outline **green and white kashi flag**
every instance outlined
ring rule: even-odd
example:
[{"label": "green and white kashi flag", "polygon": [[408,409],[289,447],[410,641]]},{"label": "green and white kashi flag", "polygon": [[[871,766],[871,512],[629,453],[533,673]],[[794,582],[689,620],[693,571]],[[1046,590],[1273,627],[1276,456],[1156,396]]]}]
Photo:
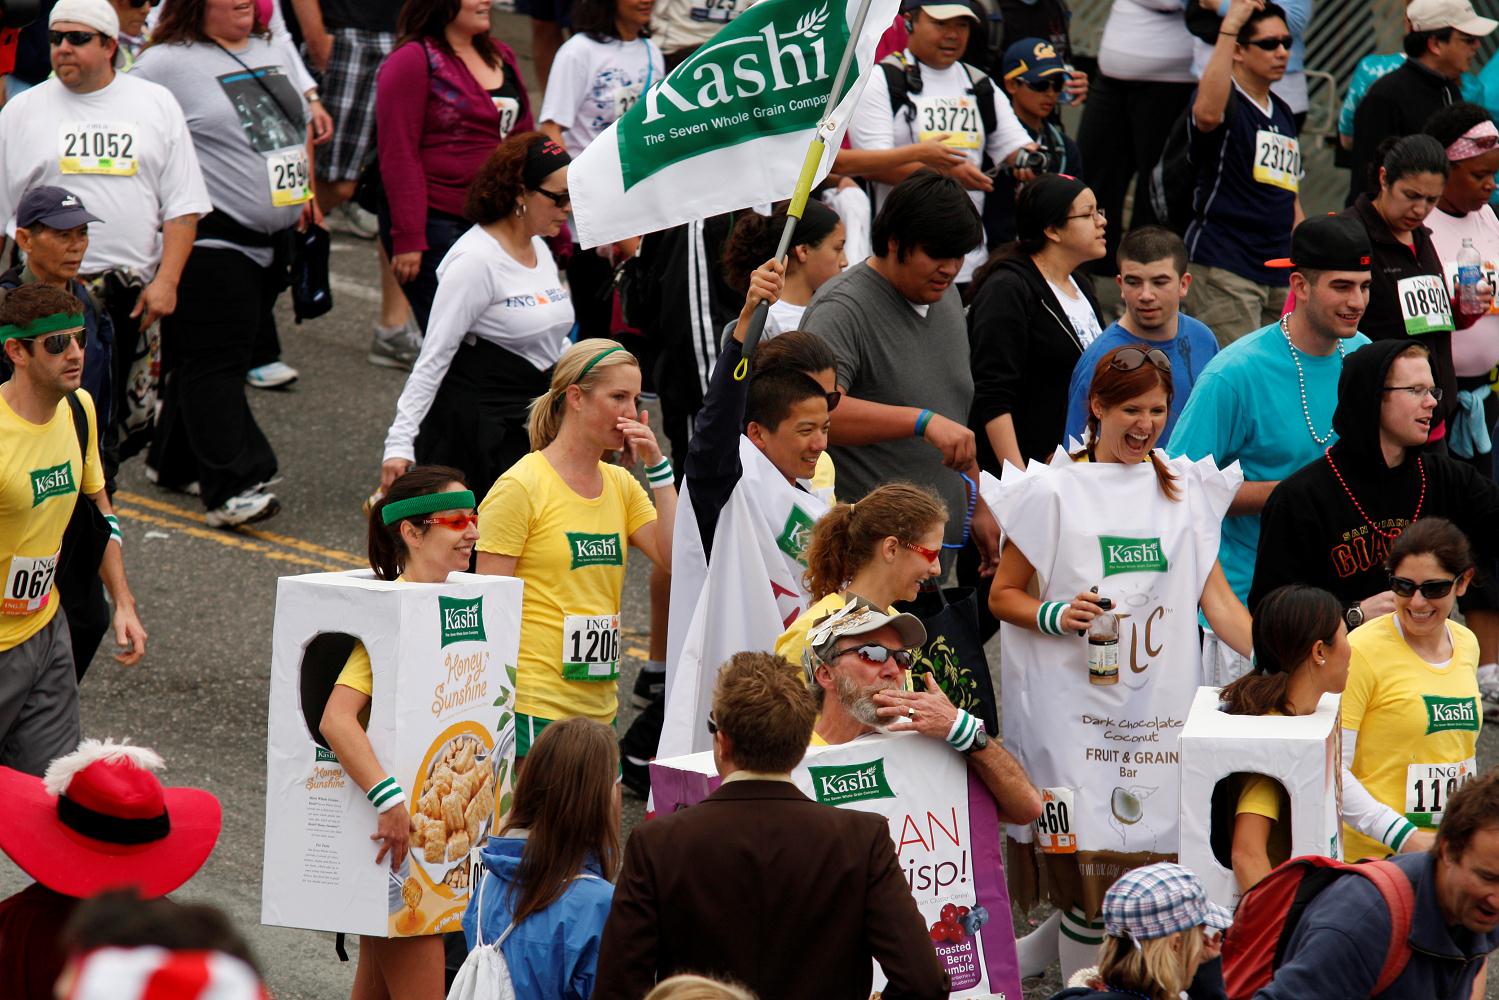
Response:
[{"label": "green and white kashi flag", "polygon": [[703,218],[791,197],[827,101],[840,62],[851,43],[856,51],[842,93],[821,138],[826,143],[813,183],[827,175],[872,65],[877,42],[897,14],[898,0],[872,0],[859,38],[851,37],[862,0],[759,0],[647,91],[622,117],[597,137],[571,165],[569,176],[576,239],[586,249]]}]

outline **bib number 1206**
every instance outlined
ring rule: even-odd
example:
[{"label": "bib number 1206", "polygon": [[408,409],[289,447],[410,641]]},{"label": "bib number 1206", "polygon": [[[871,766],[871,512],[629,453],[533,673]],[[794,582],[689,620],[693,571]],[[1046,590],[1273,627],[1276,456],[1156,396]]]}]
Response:
[{"label": "bib number 1206", "polygon": [[592,681],[605,681],[617,679],[620,654],[619,615],[568,615],[564,617],[562,658],[563,675],[566,680]]}]

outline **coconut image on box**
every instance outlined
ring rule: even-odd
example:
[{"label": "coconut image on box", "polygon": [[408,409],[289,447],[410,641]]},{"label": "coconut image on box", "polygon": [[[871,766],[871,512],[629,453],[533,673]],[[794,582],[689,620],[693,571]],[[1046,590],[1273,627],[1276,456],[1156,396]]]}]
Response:
[{"label": "coconut image on box", "polygon": [[1231,715],[1220,710],[1219,688],[1203,687],[1198,690],[1180,739],[1180,863],[1199,874],[1211,901],[1232,909],[1241,895],[1232,869],[1231,846],[1239,793],[1247,776],[1264,775],[1278,781],[1285,791],[1290,810],[1275,823],[1290,823],[1290,857],[1313,855],[1341,858],[1341,749],[1339,695],[1324,694],[1314,714],[1294,717]]},{"label": "coconut image on box", "polygon": [[[468,900],[470,848],[481,843],[509,807],[514,771],[514,692],[523,584],[518,579],[455,573],[443,585],[388,582],[360,571],[283,577],[278,581],[268,727],[266,827],[261,915],[264,924],[387,937],[416,936],[456,930]],[[405,791],[413,828],[409,853],[398,870],[375,862],[378,814],[327,746],[318,729],[328,697],[357,640],[370,654],[373,683],[366,732],[376,757]]]}]

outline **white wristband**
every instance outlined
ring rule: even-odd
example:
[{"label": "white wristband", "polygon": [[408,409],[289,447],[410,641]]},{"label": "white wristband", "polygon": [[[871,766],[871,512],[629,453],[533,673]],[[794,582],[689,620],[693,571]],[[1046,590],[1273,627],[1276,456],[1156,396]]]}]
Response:
[{"label": "white wristband", "polygon": [[382,814],[397,806],[403,804],[406,800],[403,789],[398,785],[393,777],[387,777],[381,781],[377,783],[366,793],[367,798],[376,809],[378,813]]},{"label": "white wristband", "polygon": [[949,732],[946,737],[946,741],[955,749],[961,752],[967,750],[973,743],[982,724],[978,719],[964,709],[957,709],[957,715]]}]

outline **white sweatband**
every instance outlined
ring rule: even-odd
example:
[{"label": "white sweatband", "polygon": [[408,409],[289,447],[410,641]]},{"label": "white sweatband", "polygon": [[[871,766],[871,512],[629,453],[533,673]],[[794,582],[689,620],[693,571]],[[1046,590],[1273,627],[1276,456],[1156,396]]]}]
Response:
[{"label": "white sweatband", "polygon": [[110,527],[110,540],[123,547],[123,537],[118,518],[113,514],[105,514],[103,517]]},{"label": "white sweatband", "polygon": [[663,458],[658,465],[647,467],[644,471],[651,488],[661,488],[674,485],[674,471],[669,459]]},{"label": "white sweatband", "polygon": [[982,725],[980,721],[964,709],[957,709],[957,715],[946,737],[948,744],[958,751],[965,751],[972,745]]},{"label": "white sweatband", "polygon": [[1037,628],[1042,634],[1054,636],[1062,636],[1066,634],[1061,624],[1063,615],[1070,605],[1066,602],[1053,601],[1040,603],[1037,613]]},{"label": "white sweatband", "polygon": [[404,803],[406,799],[403,789],[398,785],[393,777],[388,777],[375,784],[366,794],[367,798],[376,809],[378,813],[382,814],[395,807]]}]

